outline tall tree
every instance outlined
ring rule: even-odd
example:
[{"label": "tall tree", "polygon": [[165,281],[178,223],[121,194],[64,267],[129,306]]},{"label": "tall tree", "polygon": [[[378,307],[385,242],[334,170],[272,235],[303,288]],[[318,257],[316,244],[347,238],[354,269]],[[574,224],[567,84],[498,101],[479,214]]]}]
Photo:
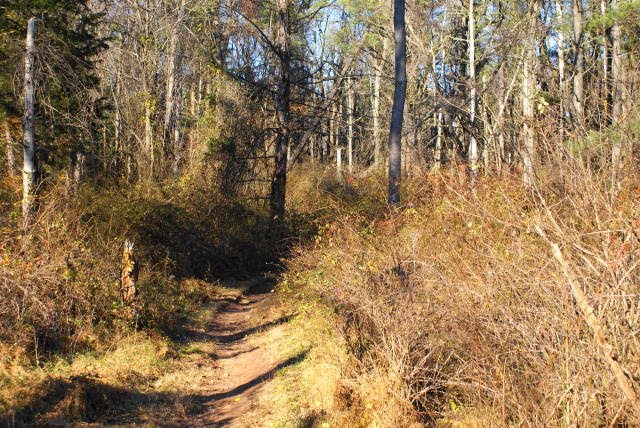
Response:
[{"label": "tall tree", "polygon": [[288,153],[291,127],[290,122],[291,80],[291,19],[290,0],[277,0],[276,4],[277,22],[277,33],[275,47],[277,59],[277,83],[275,99],[278,128],[275,150],[275,170],[273,178],[270,199],[271,217],[280,221],[284,221],[285,215],[286,188]]},{"label": "tall tree", "polygon": [[29,228],[33,219],[35,199],[36,173],[37,173],[36,152],[35,127],[35,85],[34,81],[35,45],[36,18],[32,17],[28,20],[27,27],[25,58],[24,85],[24,108],[23,127],[24,131],[23,140],[23,189],[22,206],[23,226],[26,231]]},{"label": "tall tree", "polygon": [[[469,60],[468,67],[468,80],[470,97],[469,98],[469,120],[472,126],[476,119],[477,97],[476,80],[476,57],[475,34],[476,30],[474,4],[475,0],[469,0],[468,13],[468,56]],[[472,185],[476,183],[478,171],[478,142],[473,131],[470,135],[469,149],[470,175]]]},{"label": "tall tree", "polygon": [[[619,20],[616,18],[613,23],[611,31],[612,43],[612,68],[611,72],[612,82],[612,124],[617,127],[621,124],[623,118],[624,102],[624,83],[625,75],[623,62],[622,41],[622,29]],[[622,156],[622,141],[616,141],[612,149],[612,160],[614,175],[614,180],[617,176],[617,170],[619,169]],[[612,10],[617,13],[619,9],[619,0],[612,0]]]},{"label": "tall tree", "polygon": [[389,204],[395,205],[400,203],[401,161],[401,151],[402,133],[407,84],[406,62],[407,64],[406,43],[405,0],[394,0],[394,15],[393,19],[395,50],[395,84],[390,126],[389,147],[389,169],[388,200]]},{"label": "tall tree", "polygon": [[582,0],[573,0],[573,36],[574,58],[573,93],[573,107],[575,118],[575,127],[584,133],[585,127],[585,107],[584,84],[585,65],[584,62],[584,14]]},{"label": "tall tree", "polygon": [[532,0],[528,6],[529,24],[527,30],[527,35],[525,40],[522,87],[522,107],[524,124],[523,127],[523,148],[522,152],[523,168],[523,180],[525,187],[529,188],[533,185],[534,175],[534,160],[536,147],[534,126],[535,110],[534,106],[536,91],[536,31],[540,5],[539,0]]}]

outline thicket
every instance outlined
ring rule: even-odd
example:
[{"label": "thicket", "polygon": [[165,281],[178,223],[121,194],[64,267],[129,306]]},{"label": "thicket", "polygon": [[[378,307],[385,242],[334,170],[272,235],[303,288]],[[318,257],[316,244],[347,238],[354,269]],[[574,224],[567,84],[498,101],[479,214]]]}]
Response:
[{"label": "thicket", "polygon": [[[638,194],[640,176],[635,168],[637,153],[628,158],[623,181],[612,186],[608,155],[618,133],[593,134],[579,149],[549,151],[542,163],[535,188],[525,191],[520,176],[484,177],[471,189],[465,172],[452,168],[414,178],[405,184],[404,205],[393,213],[386,208],[383,177],[354,178],[341,185],[330,172],[299,183],[292,197],[326,201],[322,209],[335,213],[324,218],[313,246],[298,249],[279,288],[304,303],[320,303],[336,314],[333,322],[351,358],[337,392],[354,417],[353,422],[381,426],[407,426],[413,422],[460,422],[476,426],[634,426],[640,416],[623,378],[636,382],[640,373],[638,331],[640,326],[638,277],[640,209]],[[595,319],[583,311],[576,290],[581,289]],[[562,260],[553,257],[552,244],[558,244]],[[615,364],[624,372],[622,377],[616,376]],[[594,336],[594,323],[604,336]],[[627,136],[635,134],[631,125]]]},{"label": "thicket", "polygon": [[244,277],[272,268],[279,254],[278,243],[269,235],[267,218],[259,208],[252,208],[242,201],[224,196],[213,186],[201,180],[186,178],[177,185],[151,187],[86,184],[74,191],[62,184],[47,190],[40,202],[41,209],[33,227],[25,237],[20,232],[16,192],[4,194],[2,217],[5,221],[0,230],[2,256],[0,268],[0,339],[6,359],[26,357],[31,361],[53,353],[67,353],[108,347],[115,332],[131,330],[135,327],[123,307],[119,284],[123,244],[126,238],[135,243],[134,253],[141,267],[138,286],[142,307],[137,327],[170,333],[202,303],[214,295],[211,284],[222,278]]}]

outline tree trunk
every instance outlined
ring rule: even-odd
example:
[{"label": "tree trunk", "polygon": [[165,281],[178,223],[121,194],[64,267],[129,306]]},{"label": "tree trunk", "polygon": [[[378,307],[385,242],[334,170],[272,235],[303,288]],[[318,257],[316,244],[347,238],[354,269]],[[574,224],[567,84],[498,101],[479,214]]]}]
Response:
[{"label": "tree trunk", "polygon": [[441,85],[445,78],[445,64],[446,52],[443,45],[444,39],[443,35],[441,33],[440,40],[440,47],[442,54],[442,60],[440,74],[438,77],[436,55],[433,55],[433,65],[432,63],[434,84],[433,87],[433,99],[434,107],[437,107],[433,117],[436,127],[436,139],[434,155],[434,169],[438,170],[441,166],[442,162],[443,132],[444,131],[443,122],[444,119],[443,114],[443,109],[438,107],[438,86]]},{"label": "tree trunk", "polygon": [[147,169],[148,179],[151,181],[154,175],[155,157],[155,151],[153,138],[152,107],[152,95],[148,87],[147,77],[145,76],[143,80],[144,106],[144,146],[147,156]]},{"label": "tree trunk", "polygon": [[10,177],[14,177],[15,173],[15,160],[14,143],[8,122],[4,122],[4,127],[5,141],[7,164],[7,172]]},{"label": "tree trunk", "polygon": [[536,22],[538,14],[538,0],[534,0],[530,12],[529,33],[527,36],[523,69],[522,98],[522,106],[524,123],[523,130],[523,135],[524,141],[522,153],[523,167],[523,180],[525,187],[529,188],[533,185],[534,173],[534,167],[533,167],[535,148],[534,114],[535,76],[534,72],[536,56],[535,55],[535,34]]},{"label": "tree trunk", "polygon": [[564,24],[564,0],[556,0],[555,4],[556,10],[556,15],[558,27],[558,46],[557,50],[558,54],[559,87],[560,97],[560,135],[563,140],[565,135],[566,105],[567,101],[566,80],[566,68],[565,45],[565,38],[562,27]]},{"label": "tree trunk", "polygon": [[25,231],[29,228],[32,222],[35,208],[35,191],[37,167],[35,131],[35,105],[34,72],[36,19],[32,17],[28,22],[27,29],[25,63],[24,92],[24,109],[23,126],[24,130],[23,143],[23,193],[22,206],[23,224]]},{"label": "tree trunk", "polygon": [[[475,42],[475,25],[474,0],[469,0],[468,17],[468,55],[469,59],[468,70],[468,83],[470,87],[470,121],[472,129],[476,118],[476,87]],[[478,145],[473,131],[470,136],[469,150],[470,176],[472,187],[476,183],[478,172]]]},{"label": "tree trunk", "polygon": [[183,144],[181,130],[181,118],[182,96],[179,90],[175,102],[173,130],[173,159],[172,172],[175,178],[179,175],[183,149]]},{"label": "tree trunk", "polygon": [[[614,21],[611,31],[612,41],[612,120],[612,124],[616,127],[620,126],[623,118],[624,104],[624,93],[623,88],[625,76],[624,75],[622,51],[622,37],[620,25],[617,21]],[[622,154],[622,141],[615,141],[612,150],[612,162],[615,174],[620,165]],[[612,7],[615,12],[618,8],[618,0],[612,0]]]},{"label": "tree trunk", "polygon": [[406,69],[406,37],[405,14],[405,0],[394,0],[394,28],[395,50],[395,85],[390,127],[389,148],[389,171],[388,202],[393,205],[400,204],[401,159],[401,142],[407,84]]},{"label": "tree trunk", "polygon": [[277,43],[278,69],[278,83],[276,93],[276,110],[279,130],[276,141],[275,156],[275,172],[273,178],[270,199],[271,218],[281,222],[285,219],[285,208],[287,165],[288,160],[287,156],[290,137],[290,94],[291,90],[290,65],[290,46],[291,38],[289,16],[289,0],[277,0],[278,12],[278,38]]},{"label": "tree trunk", "polygon": [[[609,123],[610,117],[610,66],[609,62],[610,52],[610,41],[607,27],[605,26],[602,30],[603,45],[602,60],[603,73],[602,80],[602,93],[601,97],[603,102],[603,115],[605,124]],[[608,0],[601,0],[600,5],[600,10],[602,15],[606,15]]]},{"label": "tree trunk", "polygon": [[163,157],[170,140],[172,144],[171,150],[173,153],[173,173],[177,176],[177,165],[179,162],[180,153],[177,152],[180,150],[180,134],[178,122],[180,100],[177,100],[180,96],[178,77],[181,66],[181,52],[179,36],[179,28],[182,23],[184,0],[181,0],[178,11],[177,21],[173,25],[170,40],[170,48],[168,60],[168,66],[166,88],[166,100],[164,124],[163,135],[163,149],[162,151]]},{"label": "tree trunk", "polygon": [[383,42],[383,46],[380,59],[374,66],[374,88],[372,96],[373,135],[374,143],[374,165],[376,168],[380,167],[384,159],[384,154],[382,150],[382,144],[380,136],[380,101],[381,97],[382,75],[384,60],[386,53],[387,43],[386,38]]},{"label": "tree trunk", "polygon": [[354,149],[353,145],[354,135],[354,118],[355,100],[355,96],[352,86],[352,80],[350,77],[347,81],[348,88],[347,91],[347,107],[348,137],[348,142],[347,146],[348,154],[348,170],[351,175],[353,173],[354,159],[353,161]]},{"label": "tree trunk", "polygon": [[581,132],[585,132],[585,116],[584,93],[584,60],[583,37],[584,15],[583,11],[582,0],[573,0],[573,29],[574,33],[573,37],[574,49],[574,63],[575,70],[573,78],[573,105],[575,117],[575,126]]}]

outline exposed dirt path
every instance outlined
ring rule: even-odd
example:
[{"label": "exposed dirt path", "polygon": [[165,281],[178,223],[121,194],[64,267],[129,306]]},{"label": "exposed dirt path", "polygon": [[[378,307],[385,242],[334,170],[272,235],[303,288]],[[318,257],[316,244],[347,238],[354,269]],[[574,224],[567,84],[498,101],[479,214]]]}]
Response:
[{"label": "exposed dirt path", "polygon": [[[250,279],[222,285],[216,299],[206,306],[168,343],[153,340],[142,334],[122,343],[122,348],[97,359],[87,357],[76,362],[74,374],[53,376],[44,379],[40,387],[42,392],[35,402],[8,420],[7,426],[124,427],[263,427],[264,397],[262,390],[277,372],[304,360],[309,350],[292,348],[292,342],[272,340],[291,318],[286,308],[272,291],[273,284],[263,278]],[[0,426],[4,419],[0,414]]]},{"label": "exposed dirt path", "polygon": [[206,394],[202,404],[202,412],[191,421],[191,426],[208,426],[219,427],[244,425],[240,419],[250,411],[254,403],[257,393],[266,381],[272,377],[279,369],[295,361],[277,361],[276,357],[269,355],[262,347],[253,345],[251,338],[269,328],[289,320],[288,316],[279,316],[272,294],[261,285],[258,292],[249,292],[237,298],[235,302],[224,305],[215,315],[207,327],[207,334],[214,340],[218,367],[217,371],[218,375],[212,380],[210,394]]}]

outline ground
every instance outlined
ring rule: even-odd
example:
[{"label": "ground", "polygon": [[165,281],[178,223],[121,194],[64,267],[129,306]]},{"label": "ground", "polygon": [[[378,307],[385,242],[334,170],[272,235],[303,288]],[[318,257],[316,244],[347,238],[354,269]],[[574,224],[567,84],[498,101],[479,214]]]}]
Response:
[{"label": "ground", "polygon": [[290,321],[292,315],[282,314],[276,303],[271,289],[259,285],[257,289],[251,290],[240,296],[233,302],[227,304],[217,312],[206,329],[206,333],[215,341],[217,353],[214,357],[217,363],[217,372],[210,385],[211,390],[202,407],[202,413],[198,415],[190,422],[190,426],[244,426],[242,418],[247,415],[255,404],[259,391],[278,371],[299,361],[304,358],[304,353],[281,361],[277,355],[273,355],[265,346],[256,345],[256,336],[263,334],[271,327]]},{"label": "ground", "polygon": [[[237,281],[220,288],[220,296],[206,305],[168,342],[141,334],[122,340],[114,351],[100,356],[77,356],[71,363],[59,362],[59,366],[46,368],[38,380],[32,376],[24,379],[24,384],[39,384],[38,393],[29,404],[9,415],[0,417],[0,426],[63,426],[86,427],[110,426],[189,427],[324,426],[324,408],[332,403],[309,394],[308,400],[298,400],[301,393],[300,380],[303,376],[323,382],[338,375],[335,368],[323,368],[323,376],[308,372],[316,365],[307,358],[312,348],[311,342],[301,335],[304,330],[297,314],[279,298],[273,281],[263,278],[256,278],[245,281]],[[321,396],[333,396],[332,382],[314,389]],[[304,407],[311,400],[317,404]]]}]

